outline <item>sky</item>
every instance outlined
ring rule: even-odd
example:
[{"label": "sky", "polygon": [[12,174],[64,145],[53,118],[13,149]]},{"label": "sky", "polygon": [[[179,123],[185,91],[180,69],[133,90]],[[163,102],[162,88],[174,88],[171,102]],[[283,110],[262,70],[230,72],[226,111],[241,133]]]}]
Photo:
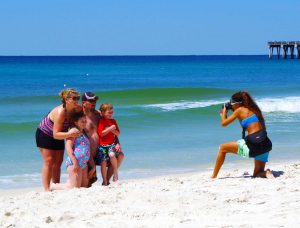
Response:
[{"label": "sky", "polygon": [[241,0],[106,0],[1,0],[0,7],[0,55],[122,55],[235,55],[268,54],[267,42],[278,40],[289,41],[300,40],[300,20],[299,16],[300,0],[253,0],[249,1]]}]

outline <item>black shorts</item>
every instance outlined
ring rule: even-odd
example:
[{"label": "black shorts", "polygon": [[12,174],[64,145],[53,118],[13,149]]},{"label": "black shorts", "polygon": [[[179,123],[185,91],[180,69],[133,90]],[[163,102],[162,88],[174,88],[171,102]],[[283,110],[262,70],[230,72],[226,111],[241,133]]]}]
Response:
[{"label": "black shorts", "polygon": [[37,127],[36,134],[36,143],[37,147],[42,148],[54,150],[64,150],[65,148],[64,140],[60,140],[54,139],[55,138],[49,136],[43,132],[38,128]]}]

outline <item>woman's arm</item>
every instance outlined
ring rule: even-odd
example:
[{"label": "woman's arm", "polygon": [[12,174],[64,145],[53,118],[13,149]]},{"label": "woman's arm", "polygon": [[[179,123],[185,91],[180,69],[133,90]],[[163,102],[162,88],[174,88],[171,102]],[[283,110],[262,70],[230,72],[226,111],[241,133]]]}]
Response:
[{"label": "woman's arm", "polygon": [[234,121],[238,116],[241,110],[241,108],[236,109],[227,119],[227,110],[224,105],[221,115],[221,125],[224,127],[228,125]]},{"label": "woman's arm", "polygon": [[51,114],[50,112],[50,117],[52,120],[54,124],[53,125],[53,138],[60,140],[67,139],[65,138],[72,137],[77,137],[80,135],[80,131],[78,129],[74,128],[71,129],[67,132],[62,132],[63,125],[65,118],[65,110],[62,108],[60,107],[56,109],[58,110],[53,110]]}]

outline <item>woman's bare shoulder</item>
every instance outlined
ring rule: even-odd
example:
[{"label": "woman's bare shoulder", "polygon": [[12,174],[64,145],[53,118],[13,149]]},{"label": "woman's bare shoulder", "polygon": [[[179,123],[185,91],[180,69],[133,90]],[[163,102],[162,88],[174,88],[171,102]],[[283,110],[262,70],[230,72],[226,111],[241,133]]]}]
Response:
[{"label": "woman's bare shoulder", "polygon": [[254,114],[251,110],[245,107],[241,107],[237,108],[239,109],[239,116],[243,119],[248,117]]},{"label": "woman's bare shoulder", "polygon": [[52,110],[49,114],[50,119],[53,121],[60,119],[64,119],[65,117],[65,110],[62,105],[60,105],[56,107],[52,109]]}]

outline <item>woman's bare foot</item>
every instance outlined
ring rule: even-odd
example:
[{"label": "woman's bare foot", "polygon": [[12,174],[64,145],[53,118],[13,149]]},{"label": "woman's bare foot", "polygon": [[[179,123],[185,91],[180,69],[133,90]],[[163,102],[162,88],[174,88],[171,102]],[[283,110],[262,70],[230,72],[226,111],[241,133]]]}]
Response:
[{"label": "woman's bare foot", "polygon": [[57,189],[58,184],[56,183],[51,183],[50,185],[50,189],[48,191],[58,190]]},{"label": "woman's bare foot", "polygon": [[118,174],[117,174],[113,176],[113,180],[114,182],[118,181]]},{"label": "woman's bare foot", "polygon": [[267,169],[266,172],[266,178],[270,179],[274,179],[275,177],[270,169]]}]

